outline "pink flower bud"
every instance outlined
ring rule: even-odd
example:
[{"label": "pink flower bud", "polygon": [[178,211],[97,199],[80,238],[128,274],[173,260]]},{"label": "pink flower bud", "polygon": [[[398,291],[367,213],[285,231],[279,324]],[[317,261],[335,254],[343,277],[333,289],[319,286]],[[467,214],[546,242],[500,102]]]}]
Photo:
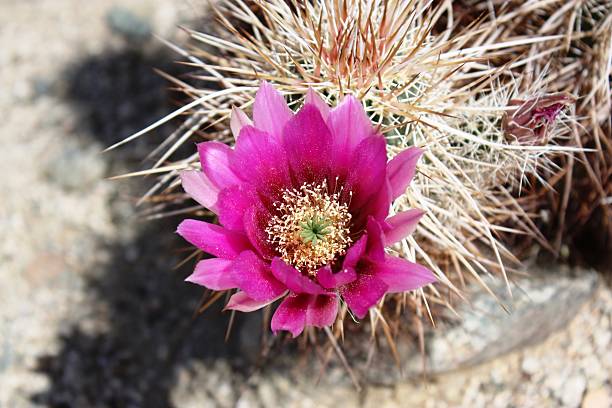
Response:
[{"label": "pink flower bud", "polygon": [[516,139],[520,144],[529,145],[546,144],[548,141],[548,131],[549,127],[556,119],[559,113],[566,107],[575,103],[576,99],[573,95],[565,92],[561,93],[546,94],[525,100],[517,99],[511,99],[503,119],[502,126],[506,136],[509,140]]}]

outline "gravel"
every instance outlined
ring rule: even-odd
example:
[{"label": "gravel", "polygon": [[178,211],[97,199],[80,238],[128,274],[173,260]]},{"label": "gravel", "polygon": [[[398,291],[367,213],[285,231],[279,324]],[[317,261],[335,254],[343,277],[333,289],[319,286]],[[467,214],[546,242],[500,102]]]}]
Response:
[{"label": "gravel", "polygon": [[[363,380],[364,389],[358,393],[335,358],[322,372],[318,353],[302,351],[298,345],[274,342],[267,358],[260,355],[261,317],[238,315],[228,342],[224,341],[229,316],[214,308],[196,319],[191,318],[200,301],[201,290],[182,281],[190,268],[172,269],[182,257],[181,243],[173,233],[177,220],[142,224],[137,218],[132,203],[144,187],[141,182],[110,182],[105,177],[138,167],[144,153],[164,135],[163,131],[117,153],[100,155],[100,150],[171,109],[166,84],[150,73],[153,67],[172,67],[172,57],[147,35],[138,38],[138,47],[129,37],[129,27],[112,16],[120,11],[164,37],[184,41],[174,24],[198,15],[191,2],[168,0],[125,0],[117,10],[115,1],[101,0],[82,5],[80,0],[39,0],[35,2],[0,2],[0,108],[3,113],[0,135],[4,155],[0,163],[0,227],[4,234],[0,244],[0,399],[0,407],[278,407],[388,406],[465,407],[599,407],[612,406],[612,324],[612,291],[588,271],[572,271],[551,265],[544,278],[519,282],[528,295],[516,297],[513,314],[507,317],[490,298],[474,296],[477,311],[466,311],[463,322],[440,327],[427,341],[432,377],[425,380],[419,375],[420,359],[405,357],[406,375],[401,376],[386,356],[378,355],[376,367],[364,368],[363,360],[351,360]],[[461,358],[446,358],[453,352]]]}]

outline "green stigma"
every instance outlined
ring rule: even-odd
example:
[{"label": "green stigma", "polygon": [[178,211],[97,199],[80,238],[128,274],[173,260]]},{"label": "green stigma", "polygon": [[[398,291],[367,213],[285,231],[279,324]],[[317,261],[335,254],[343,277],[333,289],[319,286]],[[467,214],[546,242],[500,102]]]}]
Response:
[{"label": "green stigma", "polygon": [[310,243],[315,247],[319,241],[324,241],[326,236],[330,232],[327,228],[331,225],[331,223],[316,215],[315,217],[301,224],[302,231],[300,232],[300,236],[305,243]]}]

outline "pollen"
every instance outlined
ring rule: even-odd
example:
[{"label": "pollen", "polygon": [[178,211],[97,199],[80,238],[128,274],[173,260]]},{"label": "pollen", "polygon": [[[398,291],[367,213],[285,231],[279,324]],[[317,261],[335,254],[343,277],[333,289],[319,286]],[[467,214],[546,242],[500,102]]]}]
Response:
[{"label": "pollen", "polygon": [[268,242],[274,245],[283,260],[302,272],[314,277],[318,268],[345,254],[347,248],[352,242],[350,235],[350,227],[351,215],[348,210],[348,205],[340,200],[341,192],[328,193],[327,182],[319,184],[303,184],[299,189],[288,189],[283,192],[281,200],[273,204],[278,214],[270,219],[266,232],[268,236]]}]

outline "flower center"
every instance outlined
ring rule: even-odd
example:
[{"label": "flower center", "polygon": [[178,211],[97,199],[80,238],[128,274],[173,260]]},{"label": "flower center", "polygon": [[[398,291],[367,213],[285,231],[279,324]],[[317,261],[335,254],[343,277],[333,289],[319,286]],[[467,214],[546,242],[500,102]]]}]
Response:
[{"label": "flower center", "polygon": [[347,204],[340,203],[340,193],[329,194],[327,190],[327,182],[319,184],[304,184],[298,189],[284,190],[281,200],[273,204],[279,213],[271,218],[266,229],[268,236],[268,241],[275,246],[284,261],[301,271],[312,276],[316,275],[316,269],[332,261],[345,253],[347,248],[352,242],[349,229],[351,217]]}]

